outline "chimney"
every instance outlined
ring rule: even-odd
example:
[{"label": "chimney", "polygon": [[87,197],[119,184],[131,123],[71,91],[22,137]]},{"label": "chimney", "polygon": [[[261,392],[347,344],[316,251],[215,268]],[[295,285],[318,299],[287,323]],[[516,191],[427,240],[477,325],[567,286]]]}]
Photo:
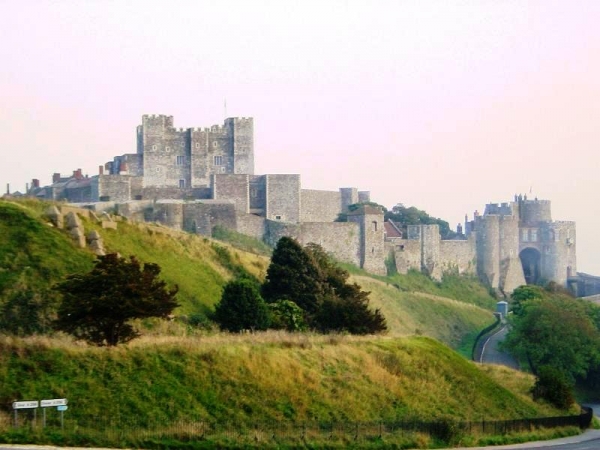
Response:
[{"label": "chimney", "polygon": [[99,167],[99,175],[103,175],[104,173],[104,168],[101,164]]},{"label": "chimney", "polygon": [[75,178],[77,180],[81,180],[83,178],[82,171],[81,169],[76,169],[78,170],[73,171],[73,178]]},{"label": "chimney", "polygon": [[52,179],[53,183],[56,183],[60,182],[61,175],[59,174],[61,173],[54,173]]},{"label": "chimney", "polygon": [[32,189],[36,189],[40,187],[40,184],[39,179],[32,179]]},{"label": "chimney", "polygon": [[128,167],[126,162],[124,161],[122,161],[120,165],[119,175],[120,174],[128,174]]},{"label": "chimney", "polygon": [[10,195],[10,185],[11,184],[7,183],[6,188],[6,194],[9,195]]}]

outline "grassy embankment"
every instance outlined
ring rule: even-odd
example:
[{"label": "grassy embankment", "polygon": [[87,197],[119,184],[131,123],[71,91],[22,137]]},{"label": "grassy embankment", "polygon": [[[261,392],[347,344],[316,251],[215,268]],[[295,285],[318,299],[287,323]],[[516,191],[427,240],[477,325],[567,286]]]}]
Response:
[{"label": "grassy embankment", "polygon": [[[180,420],[185,423],[204,422],[211,428],[233,421],[240,432],[250,432],[256,424],[275,423],[280,427],[297,423],[324,422],[352,423],[357,422],[447,419],[481,421],[560,415],[566,413],[533,402],[525,391],[531,384],[531,377],[521,376],[507,386],[505,378],[514,379],[514,373],[500,375],[500,383],[493,368],[482,370],[435,340],[424,337],[386,337],[314,336],[267,333],[250,336],[217,335],[197,338],[146,338],[118,348],[102,349],[73,344],[69,341],[44,338],[0,338],[0,405],[9,405],[14,399],[69,398],[67,430],[76,422],[78,438],[91,441],[75,443],[113,445],[94,433],[111,419],[113,429],[125,431],[131,425],[146,430],[153,436],[169,436],[175,423]],[[19,434],[9,432],[10,412],[3,408],[0,424],[4,424],[4,439],[19,439]],[[137,445],[126,440],[125,445]]]},{"label": "grassy embankment", "polygon": [[[134,255],[143,262],[158,262],[162,269],[161,276],[170,284],[179,286],[178,298],[181,305],[176,311],[176,315],[204,315],[213,310],[220,297],[223,285],[242,267],[261,279],[265,276],[269,261],[263,245],[234,234],[221,233],[223,237],[247,248],[259,249],[260,253],[252,253],[238,249],[229,244],[163,228],[120,221],[117,230],[103,229],[94,220],[82,219],[86,231],[99,230],[108,252],[118,252],[125,256]],[[476,280],[454,276],[447,277],[442,283],[436,283],[418,272],[390,277],[373,277],[355,268],[348,268],[353,272],[352,279],[371,292],[371,305],[383,311],[392,335],[420,334],[433,337],[455,348],[464,348],[463,354],[469,355],[472,336],[493,321],[491,313],[494,301]],[[52,285],[70,273],[90,270],[94,257],[88,250],[76,248],[64,231],[49,227],[42,214],[48,207],[47,203],[28,200],[16,203],[0,201],[0,254],[3,262],[0,271],[0,303],[4,300],[7,291],[24,286],[47,294]]]}]

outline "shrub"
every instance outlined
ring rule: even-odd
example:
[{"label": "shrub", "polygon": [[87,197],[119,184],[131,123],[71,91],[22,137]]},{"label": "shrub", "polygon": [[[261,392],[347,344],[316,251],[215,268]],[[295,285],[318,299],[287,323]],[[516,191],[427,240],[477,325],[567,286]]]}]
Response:
[{"label": "shrub", "polygon": [[566,375],[559,370],[551,366],[543,366],[539,369],[535,384],[531,390],[534,400],[542,399],[547,401],[558,408],[563,409],[568,409],[574,402],[571,383],[569,383]]}]

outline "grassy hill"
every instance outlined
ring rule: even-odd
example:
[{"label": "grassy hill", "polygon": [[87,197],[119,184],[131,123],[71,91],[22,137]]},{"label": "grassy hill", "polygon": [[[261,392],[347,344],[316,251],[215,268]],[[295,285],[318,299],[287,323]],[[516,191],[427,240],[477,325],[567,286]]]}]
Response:
[{"label": "grassy hill", "polygon": [[[7,407],[14,399],[69,398],[69,425],[76,423],[80,440],[105,426],[123,430],[131,423],[138,429],[149,429],[156,435],[169,434],[174,424],[204,422],[214,427],[233,422],[239,430],[252,430],[258,423],[276,423],[281,426],[297,423],[329,422],[346,423],[382,421],[457,419],[474,421],[525,418],[565,414],[547,406],[534,403],[525,391],[530,383],[514,382],[507,386],[437,341],[424,337],[391,338],[383,337],[317,336],[264,333],[251,336],[218,335],[196,338],[143,338],[128,345],[108,350],[73,344],[69,341],[37,337],[25,339],[0,338],[0,440],[4,423],[6,437],[15,436],[6,430],[11,418]],[[105,436],[95,443],[115,445]]]},{"label": "grassy hill", "polygon": [[[135,255],[141,262],[157,262],[162,269],[161,277],[169,284],[179,286],[178,298],[181,305],[175,312],[180,316],[202,316],[213,310],[220,297],[223,286],[242,268],[263,280],[269,263],[268,255],[261,244],[234,233],[220,232],[220,236],[255,252],[244,251],[227,243],[151,225],[119,221],[117,229],[103,229],[96,220],[82,219],[86,232],[97,230],[102,236],[106,250],[124,255]],[[353,274],[353,280],[371,292],[371,306],[381,309],[387,319],[391,335],[421,334],[434,337],[455,348],[468,344],[469,338],[493,321],[492,313],[495,301],[476,280],[449,275],[442,283],[436,283],[418,272],[390,277],[374,277],[355,268],[347,267]],[[54,298],[50,287],[69,273],[88,271],[91,267],[95,256],[88,250],[76,248],[65,231],[51,227],[44,214],[50,204],[33,200],[21,200],[17,202],[0,201],[0,305],[25,287],[40,296]]]},{"label": "grassy hill", "polygon": [[[491,322],[495,299],[474,279],[451,274],[438,283],[417,272],[389,277],[375,277],[348,265],[352,280],[371,292],[371,306],[384,312],[390,332],[381,337],[323,336],[271,332],[246,335],[232,335],[192,327],[189,320],[143,322],[143,338],[116,348],[94,348],[53,333],[25,338],[0,335],[0,439],[22,442],[32,441],[76,445],[143,445],[123,437],[127,423],[163,436],[173,436],[173,422],[220,424],[232,421],[245,430],[262,423],[295,424],[309,422],[355,422],[430,419],[493,420],[555,415],[565,413],[531,401],[527,391],[533,382],[530,376],[475,366],[442,342],[468,356],[474,335]],[[178,317],[204,317],[219,300],[223,285],[243,269],[262,279],[269,264],[268,251],[259,243],[221,229],[220,236],[238,246],[151,225],[119,221],[117,230],[103,229],[96,219],[82,219],[86,231],[99,230],[108,252],[117,252],[160,264],[164,281],[180,286]],[[30,200],[14,202],[0,200],[0,308],[11,302],[52,310],[56,296],[50,287],[68,274],[90,270],[95,257],[89,250],[77,248],[64,230],[51,227],[43,215],[49,204]],[[35,435],[10,431],[11,403],[16,399],[69,398],[68,419],[75,429],[71,435]],[[96,432],[109,420],[117,434]],[[412,436],[412,446],[421,438]]]}]

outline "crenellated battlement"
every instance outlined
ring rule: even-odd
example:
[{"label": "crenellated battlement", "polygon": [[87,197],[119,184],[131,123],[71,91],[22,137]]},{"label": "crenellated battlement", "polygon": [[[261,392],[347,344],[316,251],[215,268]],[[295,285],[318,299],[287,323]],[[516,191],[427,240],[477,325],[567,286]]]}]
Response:
[{"label": "crenellated battlement", "polygon": [[506,216],[513,215],[513,210],[512,206],[508,203],[490,203],[485,206],[484,215],[499,215]]}]

